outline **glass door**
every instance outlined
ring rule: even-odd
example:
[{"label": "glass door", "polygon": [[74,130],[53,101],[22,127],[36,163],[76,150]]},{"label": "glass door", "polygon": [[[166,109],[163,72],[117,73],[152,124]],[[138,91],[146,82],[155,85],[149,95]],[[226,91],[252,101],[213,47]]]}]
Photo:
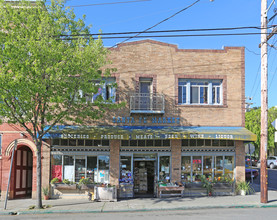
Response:
[{"label": "glass door", "polygon": [[150,110],[151,102],[150,104],[151,100],[150,97],[152,89],[152,80],[148,79],[148,80],[145,79],[140,81],[140,110]]},{"label": "glass door", "polygon": [[86,178],[86,160],[84,156],[75,156],[75,182],[79,182],[82,179]]}]

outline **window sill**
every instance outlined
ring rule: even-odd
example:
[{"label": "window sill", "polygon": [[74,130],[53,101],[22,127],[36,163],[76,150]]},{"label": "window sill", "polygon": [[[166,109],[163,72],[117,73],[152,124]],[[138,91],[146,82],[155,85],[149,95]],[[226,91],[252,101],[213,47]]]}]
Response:
[{"label": "window sill", "polygon": [[202,104],[178,104],[175,106],[182,107],[190,107],[197,108],[195,107],[202,108],[226,108],[229,106],[225,105],[218,105]]}]

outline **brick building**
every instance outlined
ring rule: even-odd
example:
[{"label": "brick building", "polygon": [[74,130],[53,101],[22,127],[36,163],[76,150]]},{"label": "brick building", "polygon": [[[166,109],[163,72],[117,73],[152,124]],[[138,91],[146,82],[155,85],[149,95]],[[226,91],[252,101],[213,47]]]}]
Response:
[{"label": "brick building", "polygon": [[[106,81],[97,94],[88,97],[88,101],[94,101],[99,94],[104,98],[112,98],[114,102],[127,102],[126,107],[106,113],[105,117],[98,121],[90,122],[90,126],[56,126],[45,138],[45,144],[43,148],[43,186],[47,185],[52,178],[66,179],[76,182],[83,178],[89,178],[97,182],[109,183],[117,186],[121,183],[130,184],[135,195],[153,195],[155,191],[155,183],[160,181],[167,182],[198,182],[201,175],[212,177],[227,176],[236,181],[245,180],[244,142],[255,141],[256,136],[244,128],[245,118],[245,56],[243,47],[226,47],[221,50],[194,50],[180,49],[175,45],[149,40],[121,44],[116,48],[112,49],[109,58],[113,63],[109,66],[118,69]],[[28,190],[33,192],[33,197],[36,189],[35,183],[35,150],[34,145],[24,133],[17,127],[9,125],[1,125],[2,138],[1,179],[1,190],[6,190],[11,153],[13,148],[14,140],[18,139],[18,145],[14,169],[12,173],[11,191],[10,197],[15,198],[21,195],[27,196],[23,188],[29,186]],[[112,87],[113,83],[117,83],[117,88]],[[23,153],[17,153],[21,148]]]}]

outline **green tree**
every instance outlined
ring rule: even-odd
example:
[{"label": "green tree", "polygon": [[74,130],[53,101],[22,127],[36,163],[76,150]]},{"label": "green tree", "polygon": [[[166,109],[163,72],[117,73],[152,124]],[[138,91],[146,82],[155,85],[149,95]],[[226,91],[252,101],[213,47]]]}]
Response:
[{"label": "green tree", "polygon": [[[245,114],[245,127],[252,132],[257,135],[257,139],[255,143],[254,142],[255,148],[255,154],[258,155],[260,151],[260,142],[261,122],[261,109],[259,108],[255,108],[257,109],[253,109]],[[271,124],[277,117],[277,108],[273,107],[268,110],[268,150],[270,151],[274,149],[275,148],[274,141],[274,137],[275,129]]]},{"label": "green tree", "polygon": [[[96,39],[73,36],[69,38],[64,35],[84,35],[88,36],[90,27],[85,25],[84,18],[76,20],[74,12],[70,9],[64,7],[64,1],[53,0],[47,5],[44,0],[32,5],[26,1],[20,1],[16,8],[0,0],[0,114],[2,121],[21,125],[29,133],[37,147],[37,207],[42,208],[41,191],[41,154],[42,138],[54,125],[68,122],[82,124],[89,119],[97,119],[102,116],[107,108],[114,108],[118,106],[110,101],[104,101],[101,97],[92,103],[87,100],[92,94],[96,94],[103,81],[103,77],[109,76],[109,70],[103,68],[107,63],[107,51],[103,46],[101,39]],[[88,96],[81,95],[80,91]]]}]

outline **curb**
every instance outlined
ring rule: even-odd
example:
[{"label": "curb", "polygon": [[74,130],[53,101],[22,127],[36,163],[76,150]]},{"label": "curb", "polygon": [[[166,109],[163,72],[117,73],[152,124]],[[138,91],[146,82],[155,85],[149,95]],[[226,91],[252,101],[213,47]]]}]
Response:
[{"label": "curb", "polygon": [[233,208],[237,208],[235,209],[244,208],[276,208],[277,204],[271,205],[257,204],[251,205],[243,204],[241,205],[234,205],[204,206],[195,206],[189,207],[189,206],[174,208],[162,208],[142,209],[132,209],[112,210],[35,210],[17,211],[19,212],[13,211],[6,212],[4,211],[0,211],[0,215],[15,215],[46,214],[60,214],[79,213],[110,213],[131,212],[140,212],[161,211],[167,211],[188,210],[192,210],[207,209],[211,209],[226,208],[224,209]]}]

